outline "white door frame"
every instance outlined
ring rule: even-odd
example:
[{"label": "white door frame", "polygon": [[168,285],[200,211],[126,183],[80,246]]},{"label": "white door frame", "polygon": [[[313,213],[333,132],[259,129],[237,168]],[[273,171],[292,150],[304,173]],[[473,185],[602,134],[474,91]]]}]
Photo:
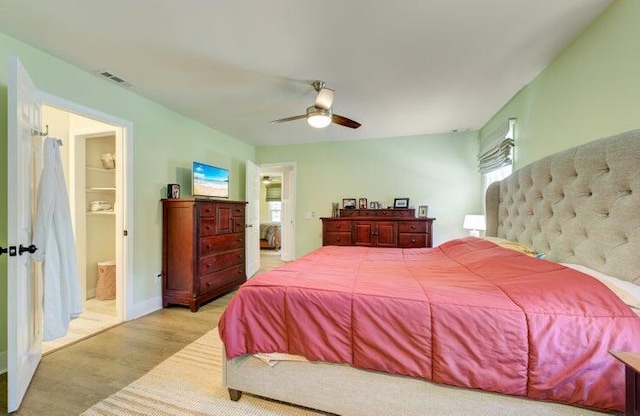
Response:
[{"label": "white door frame", "polygon": [[251,278],[259,271],[261,263],[260,254],[260,201],[260,167],[251,161],[246,160],[245,200],[247,201],[245,227],[245,238],[246,246],[245,250],[246,272],[247,279]]},{"label": "white door frame", "polygon": [[273,172],[282,172],[282,214],[281,247],[281,260],[286,261],[291,261],[296,259],[296,244],[295,239],[296,219],[295,215],[296,211],[296,170],[297,166],[296,162],[280,162],[278,163],[265,163],[258,166],[263,170]]},{"label": "white door frame", "polygon": [[133,319],[133,234],[133,127],[133,123],[115,116],[84,106],[45,92],[41,92],[42,104],[121,128],[124,134],[116,136],[116,162],[116,199],[120,206],[116,215],[116,230],[122,237],[116,240],[116,263],[117,271],[116,275],[117,305],[119,318],[124,321]]}]

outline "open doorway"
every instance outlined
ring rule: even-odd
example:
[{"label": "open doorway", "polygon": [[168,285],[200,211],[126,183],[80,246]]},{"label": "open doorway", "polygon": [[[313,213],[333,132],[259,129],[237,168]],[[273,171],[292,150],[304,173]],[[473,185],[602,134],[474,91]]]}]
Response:
[{"label": "open doorway", "polygon": [[122,156],[123,143],[125,135],[123,126],[104,122],[52,106],[43,105],[43,124],[47,125],[49,136],[60,139],[63,145],[60,149],[69,198],[76,247],[81,294],[84,302],[83,312],[78,318],[71,321],[68,332],[65,337],[43,343],[43,354],[51,352],[105,330],[125,320],[124,309],[126,291],[122,290],[128,279],[123,265],[126,261],[122,244],[122,225],[124,221],[124,186],[126,174],[125,164],[117,162]]},{"label": "open doorway", "polygon": [[262,256],[274,256],[283,261],[290,261],[295,259],[295,174],[295,163],[260,164],[260,195],[259,199],[260,213],[260,249]]}]

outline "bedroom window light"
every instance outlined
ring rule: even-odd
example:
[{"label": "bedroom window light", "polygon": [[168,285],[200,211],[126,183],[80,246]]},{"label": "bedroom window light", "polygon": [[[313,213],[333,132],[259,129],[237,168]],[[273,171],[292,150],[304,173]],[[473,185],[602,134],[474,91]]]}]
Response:
[{"label": "bedroom window light", "polygon": [[508,121],[502,124],[480,141],[480,150],[478,155],[479,171],[482,176],[483,195],[485,194],[488,187],[491,183],[501,180],[510,175],[513,169],[513,165],[515,141],[515,127],[516,119],[511,117]]},{"label": "bedroom window light", "polygon": [[268,203],[267,201],[269,217],[269,221],[274,222],[281,222],[281,213],[282,209],[281,205],[282,205],[281,201],[269,201]]}]

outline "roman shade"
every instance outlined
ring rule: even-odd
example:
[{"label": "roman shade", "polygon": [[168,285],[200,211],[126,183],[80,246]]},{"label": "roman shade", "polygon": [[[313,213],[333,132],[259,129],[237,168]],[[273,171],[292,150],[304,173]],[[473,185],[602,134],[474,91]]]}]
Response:
[{"label": "roman shade", "polygon": [[490,134],[481,140],[480,145],[480,150],[478,155],[479,171],[482,175],[509,165],[513,165],[514,130],[516,119],[511,117],[508,121],[500,125]]}]

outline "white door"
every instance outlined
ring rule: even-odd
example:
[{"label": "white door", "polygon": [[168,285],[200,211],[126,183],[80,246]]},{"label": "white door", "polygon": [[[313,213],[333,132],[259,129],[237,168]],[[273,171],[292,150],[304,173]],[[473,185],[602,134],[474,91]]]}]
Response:
[{"label": "white door", "polygon": [[246,179],[245,196],[248,203],[246,213],[246,231],[245,235],[246,245],[246,271],[247,279],[251,277],[260,269],[260,222],[260,209],[259,205],[260,191],[260,168],[255,164],[247,160],[246,163]]},{"label": "white door", "polygon": [[30,261],[28,253],[19,254],[19,246],[30,246],[32,237],[32,221],[35,211],[36,179],[39,175],[37,160],[32,152],[32,140],[41,140],[40,136],[32,137],[32,129],[41,132],[41,113],[42,105],[38,97],[39,93],[17,57],[12,57],[9,64],[8,107],[8,245],[18,247],[18,253],[9,253],[8,264],[8,291],[7,296],[8,318],[7,364],[8,368],[8,412],[17,411],[41,358],[43,329],[42,322],[42,281],[36,278],[34,271],[34,263]]}]

